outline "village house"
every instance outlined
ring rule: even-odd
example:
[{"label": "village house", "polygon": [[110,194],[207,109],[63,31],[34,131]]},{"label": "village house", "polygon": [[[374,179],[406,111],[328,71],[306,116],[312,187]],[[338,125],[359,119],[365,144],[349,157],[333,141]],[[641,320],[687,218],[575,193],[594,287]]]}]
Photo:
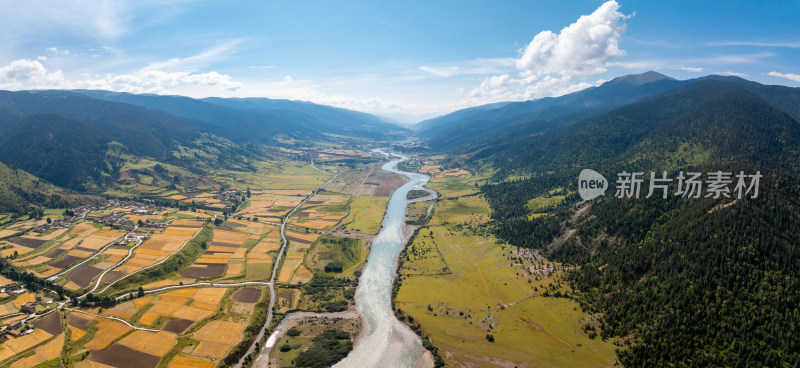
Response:
[{"label": "village house", "polygon": [[31,314],[36,312],[36,303],[32,302],[28,302],[21,305],[20,310],[25,313]]},{"label": "village house", "polygon": [[19,290],[23,290],[23,288],[21,288],[19,284],[15,283],[11,283],[5,286],[5,288],[6,292],[10,294],[18,292]]}]

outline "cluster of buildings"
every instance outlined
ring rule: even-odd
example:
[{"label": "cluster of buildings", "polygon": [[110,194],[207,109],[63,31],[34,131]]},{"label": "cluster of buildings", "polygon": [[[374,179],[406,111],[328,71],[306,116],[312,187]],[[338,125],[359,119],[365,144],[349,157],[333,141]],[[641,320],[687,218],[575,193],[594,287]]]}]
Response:
[{"label": "cluster of buildings", "polygon": [[41,233],[45,232],[49,230],[54,230],[71,227],[72,223],[73,222],[69,222],[61,220],[57,220],[38,226],[32,229],[32,231],[37,233]]},{"label": "cluster of buildings", "polygon": [[149,234],[140,234],[133,232],[129,232],[125,235],[114,242],[114,245],[126,245],[133,242],[143,241],[149,239]]},{"label": "cluster of buildings", "polygon": [[224,202],[227,202],[231,204],[235,203],[239,198],[240,196],[236,190],[230,190],[228,191],[220,192],[220,194],[214,196]]},{"label": "cluster of buildings", "polygon": [[120,211],[115,211],[99,217],[95,219],[95,222],[117,229],[125,229],[129,231],[133,231],[136,225],[126,224],[128,221],[126,217],[127,213]]},{"label": "cluster of buildings", "polygon": [[[23,303],[20,307],[21,318],[12,320],[4,325],[0,326],[0,343],[7,341],[11,337],[17,338],[34,332],[26,323],[55,309],[54,299],[44,292],[37,293],[34,301]],[[10,283],[1,287],[2,291],[10,295],[20,294],[28,291],[16,283]]]}]

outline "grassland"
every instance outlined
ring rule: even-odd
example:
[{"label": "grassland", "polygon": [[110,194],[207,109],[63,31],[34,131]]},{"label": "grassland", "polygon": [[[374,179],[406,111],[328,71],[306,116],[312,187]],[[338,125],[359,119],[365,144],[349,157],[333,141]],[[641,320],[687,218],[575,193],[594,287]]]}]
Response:
[{"label": "grassland", "polygon": [[364,242],[358,239],[334,237],[332,236],[322,236],[316,240],[304,258],[304,263],[307,268],[316,273],[320,273],[335,274],[332,272],[326,272],[326,267],[332,263],[338,263],[341,268],[341,272],[335,272],[344,276],[353,275],[356,270],[361,266],[366,259],[367,250]]},{"label": "grassland", "polygon": [[[314,344],[313,340],[324,331],[330,329],[337,329],[349,333],[352,341],[358,333],[360,329],[360,323],[358,319],[345,319],[311,318],[310,317],[301,319],[292,325],[290,329],[291,333],[285,335],[277,342],[276,347],[270,353],[270,360],[276,367],[285,367],[294,366],[292,362],[295,360],[302,351],[306,351]],[[287,350],[286,345],[291,349]]]},{"label": "grassland", "polygon": [[345,231],[370,234],[377,234],[380,229],[385,209],[389,199],[388,197],[366,197],[354,196],[350,203],[350,211],[347,217],[342,220],[342,224],[340,228]]},{"label": "grassland", "polygon": [[488,204],[480,195],[456,198],[475,191],[473,182],[459,183],[452,178],[434,178],[433,185],[447,199],[438,201],[429,224],[421,228],[413,241],[402,253],[401,283],[395,301],[402,317],[411,325],[428,335],[445,361],[452,366],[587,367],[612,366],[615,361],[615,344],[589,335],[584,329],[597,326],[597,317],[583,312],[577,302],[563,296],[571,292],[561,279],[563,268],[540,257],[535,253],[501,244],[489,234],[485,225],[488,220]]}]

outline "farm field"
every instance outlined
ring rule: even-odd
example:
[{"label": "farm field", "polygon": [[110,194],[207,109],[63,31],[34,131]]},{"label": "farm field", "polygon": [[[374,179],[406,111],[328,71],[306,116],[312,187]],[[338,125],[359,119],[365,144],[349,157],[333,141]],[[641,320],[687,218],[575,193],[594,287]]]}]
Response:
[{"label": "farm field", "polygon": [[337,225],[347,214],[347,206],[350,196],[333,192],[326,191],[314,195],[297,211],[292,216],[290,220],[290,224],[297,226],[318,230],[325,230]]},{"label": "farm field", "polygon": [[362,197],[354,196],[350,203],[350,211],[347,217],[342,220],[342,224],[338,227],[343,231],[370,234],[377,234],[380,229],[389,197]]},{"label": "farm field", "polygon": [[271,269],[271,262],[276,253],[279,238],[274,237],[278,234],[275,226],[244,220],[229,219],[226,223],[215,228],[213,239],[202,255],[189,267],[179,273],[183,278],[194,279],[228,279],[262,281],[266,278],[262,269]]},{"label": "farm field", "polygon": [[243,188],[248,187],[252,189],[302,189],[317,188],[333,175],[318,169],[305,162],[301,162],[284,159],[254,162],[253,166],[258,170],[254,172],[248,172],[220,170],[211,177],[215,180],[227,184],[233,187]]},{"label": "farm field", "polygon": [[[119,273],[110,277],[120,277],[153,265],[169,256],[178,250],[201,229],[202,223],[197,222],[194,226],[180,225],[182,226],[173,225],[169,226],[160,233],[153,234],[150,238],[143,243],[133,252],[133,256],[120,266],[114,269],[113,273]],[[104,278],[104,282],[109,281]]]},{"label": "farm field", "polygon": [[[488,220],[488,205],[481,195],[437,201],[432,220],[420,229],[415,239],[402,253],[402,283],[395,304],[435,342],[441,356],[447,363],[457,366],[525,366],[531,361],[548,367],[609,366],[615,363],[615,346],[611,340],[592,339],[584,330],[585,326],[598,326],[596,317],[583,312],[576,301],[552,296],[570,291],[561,278],[560,265],[545,261],[536,254],[498,243],[494,237],[477,235],[475,231]],[[467,191],[468,186],[455,183],[439,181],[439,189],[444,197],[454,197]],[[487,335],[492,335],[494,342],[487,342]]]},{"label": "farm field", "polygon": [[[10,367],[30,367],[50,361],[64,361],[75,367],[211,367],[226,366],[224,359],[245,336],[245,328],[250,324],[259,304],[263,311],[267,298],[265,288],[245,287],[241,288],[193,288],[179,289],[132,299],[105,310],[95,308],[80,310],[70,309],[61,313],[55,312],[35,323],[35,333],[0,344],[0,363],[11,363]],[[133,328],[111,317],[120,318],[137,327]],[[63,314],[66,328],[62,331],[60,319]],[[18,355],[24,351],[31,351],[29,355]],[[138,328],[145,326],[153,331]]]},{"label": "farm field", "polygon": [[236,214],[246,217],[257,217],[260,221],[277,222],[282,222],[281,218],[286,215],[289,211],[300,203],[310,192],[310,190],[304,189],[290,189],[286,190],[269,190],[251,191],[251,196],[248,200],[248,204]]},{"label": "farm field", "polygon": [[[86,222],[81,222],[71,228],[54,230],[48,234],[36,237],[32,236],[20,237],[17,241],[21,243],[25,242],[38,241],[43,243],[27,255],[14,259],[12,264],[22,269],[32,272],[39,277],[45,278],[61,272],[73,265],[96,253],[104,246],[122,237],[126,232]],[[71,272],[61,278],[62,282],[76,281],[81,283],[85,282],[76,274]],[[105,257],[112,256],[114,252],[109,252]],[[107,264],[99,264],[100,268]]]},{"label": "farm field", "polygon": [[318,234],[310,233],[303,233],[286,230],[286,237],[289,241],[289,245],[277,277],[276,282],[293,284],[308,283],[312,277],[312,273],[303,265],[303,260],[305,255],[319,236]]}]

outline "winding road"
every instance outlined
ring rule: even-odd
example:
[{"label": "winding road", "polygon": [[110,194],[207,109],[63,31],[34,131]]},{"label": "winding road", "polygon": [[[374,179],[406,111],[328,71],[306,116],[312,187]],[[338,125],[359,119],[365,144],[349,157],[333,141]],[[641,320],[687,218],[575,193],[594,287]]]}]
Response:
[{"label": "winding road", "polygon": [[[244,364],[244,359],[252,354],[258,346],[258,344],[263,338],[272,321],[275,301],[275,296],[274,283],[281,260],[286,248],[289,244],[285,234],[285,228],[293,213],[302,206],[321,189],[338,177],[341,172],[340,171],[306,197],[286,215],[281,224],[280,230],[282,241],[282,245],[275,260],[271,276],[269,283],[270,299],[267,318],[263,326],[247,351],[237,363],[234,367],[239,368]],[[259,359],[262,358],[260,354]]]}]

